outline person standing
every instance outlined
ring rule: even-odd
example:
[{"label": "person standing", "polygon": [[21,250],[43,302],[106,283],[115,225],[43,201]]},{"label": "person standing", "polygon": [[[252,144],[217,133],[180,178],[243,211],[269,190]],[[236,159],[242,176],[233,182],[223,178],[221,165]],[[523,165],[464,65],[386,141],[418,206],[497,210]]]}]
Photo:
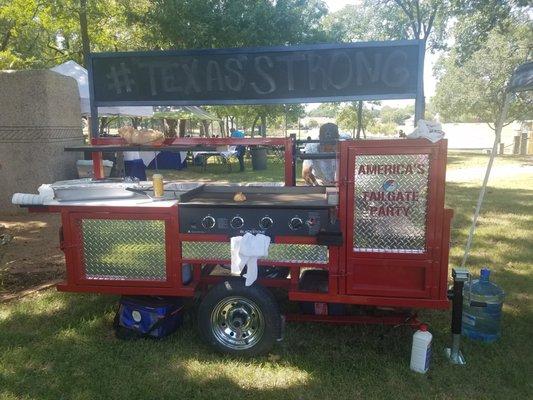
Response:
[{"label": "person standing", "polygon": [[[243,145],[237,145],[236,147],[237,157],[239,161],[240,172],[242,172],[245,170],[244,166],[244,162],[245,146]],[[245,136],[244,132],[239,130],[237,130],[234,128],[230,128],[230,137],[235,138],[244,138]]]}]

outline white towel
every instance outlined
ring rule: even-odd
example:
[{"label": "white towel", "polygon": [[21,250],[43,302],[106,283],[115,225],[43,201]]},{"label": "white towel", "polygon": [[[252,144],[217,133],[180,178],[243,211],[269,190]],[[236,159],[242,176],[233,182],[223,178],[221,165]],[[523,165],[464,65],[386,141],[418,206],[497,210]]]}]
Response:
[{"label": "white towel", "polygon": [[42,184],[38,189],[39,195],[34,194],[20,193],[14,193],[12,197],[12,204],[19,205],[44,205],[49,204],[53,201],[54,197],[54,192],[50,184]]},{"label": "white towel", "polygon": [[257,259],[268,256],[268,249],[271,241],[270,237],[260,234],[255,235],[247,233],[243,236],[232,237],[230,242],[231,244],[231,273],[239,276],[244,267],[247,266],[247,270],[245,286],[251,286],[257,278],[258,272]]},{"label": "white towel", "polygon": [[425,138],[434,143],[444,138],[445,133],[442,131],[442,127],[439,122],[423,120],[419,119],[417,128],[410,134],[406,136],[409,139]]}]

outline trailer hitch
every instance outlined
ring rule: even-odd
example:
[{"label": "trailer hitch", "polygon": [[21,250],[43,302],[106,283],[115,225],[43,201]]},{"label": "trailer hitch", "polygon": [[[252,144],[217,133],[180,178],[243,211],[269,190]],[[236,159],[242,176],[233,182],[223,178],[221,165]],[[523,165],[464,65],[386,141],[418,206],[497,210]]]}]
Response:
[{"label": "trailer hitch", "polygon": [[460,350],[460,345],[462,325],[463,297],[463,290],[464,284],[469,278],[469,273],[467,269],[463,268],[452,268],[453,285],[452,289],[448,291],[448,296],[452,301],[452,321],[451,326],[452,340],[452,344],[451,348],[446,348],[445,353],[448,359],[454,364],[465,365],[466,361]]}]

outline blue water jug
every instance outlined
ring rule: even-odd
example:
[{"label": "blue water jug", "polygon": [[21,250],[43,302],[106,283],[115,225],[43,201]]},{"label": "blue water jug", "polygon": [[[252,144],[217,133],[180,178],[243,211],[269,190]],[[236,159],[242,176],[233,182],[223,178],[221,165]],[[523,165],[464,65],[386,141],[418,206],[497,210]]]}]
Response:
[{"label": "blue water jug", "polygon": [[497,285],[489,281],[490,271],[488,268],[482,268],[480,272],[480,278],[465,284],[463,294],[463,299],[462,334],[470,339],[487,342],[492,342],[498,339],[501,335],[501,321],[502,307],[505,294],[503,290]]}]

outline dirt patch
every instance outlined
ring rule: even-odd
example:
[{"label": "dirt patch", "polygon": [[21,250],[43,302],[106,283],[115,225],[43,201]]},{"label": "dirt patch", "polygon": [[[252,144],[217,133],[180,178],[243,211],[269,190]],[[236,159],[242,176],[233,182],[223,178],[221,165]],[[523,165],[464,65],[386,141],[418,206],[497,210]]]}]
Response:
[{"label": "dirt patch", "polygon": [[0,300],[13,297],[13,295],[60,280],[65,276],[65,265],[63,253],[59,248],[58,232],[60,225],[60,218],[58,214],[34,213],[10,216],[6,215],[0,215],[0,224],[5,227],[4,232],[14,237],[9,243],[0,245]]}]

